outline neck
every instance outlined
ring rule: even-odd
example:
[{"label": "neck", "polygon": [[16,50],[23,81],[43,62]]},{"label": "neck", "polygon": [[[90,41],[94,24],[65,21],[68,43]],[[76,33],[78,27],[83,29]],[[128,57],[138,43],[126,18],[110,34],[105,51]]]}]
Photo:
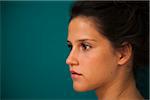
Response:
[{"label": "neck", "polygon": [[126,99],[129,100],[142,100],[142,97],[136,88],[136,86],[133,75],[130,71],[128,74],[129,75],[124,75],[128,73],[120,73],[120,75],[118,75],[118,77],[114,80],[112,81],[114,82],[107,82],[110,84],[105,84],[105,85],[96,89],[96,94],[98,98],[98,100],[123,100],[121,99],[126,100]]}]

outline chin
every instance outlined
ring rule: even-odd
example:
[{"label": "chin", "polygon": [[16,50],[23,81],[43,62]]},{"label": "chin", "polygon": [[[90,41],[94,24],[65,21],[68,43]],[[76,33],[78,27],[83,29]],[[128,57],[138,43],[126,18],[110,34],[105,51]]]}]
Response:
[{"label": "chin", "polygon": [[86,91],[88,90],[84,89],[73,87],[76,92],[88,92]]},{"label": "chin", "polygon": [[86,92],[91,90],[93,89],[90,89],[87,85],[83,84],[84,85],[80,84],[73,83],[73,87],[76,92]]}]

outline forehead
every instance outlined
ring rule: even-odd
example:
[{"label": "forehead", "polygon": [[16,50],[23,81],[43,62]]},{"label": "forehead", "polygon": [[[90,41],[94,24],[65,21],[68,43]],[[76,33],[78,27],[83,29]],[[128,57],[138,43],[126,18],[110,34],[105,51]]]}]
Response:
[{"label": "forehead", "polygon": [[85,17],[81,17],[83,16],[79,17],[76,17],[71,20],[69,24],[69,31],[76,31],[74,29],[82,31],[81,30],[91,27],[94,28],[95,24],[94,26],[94,23],[91,18]]},{"label": "forehead", "polygon": [[83,17],[75,17],[74,20],[73,18],[69,24],[68,31],[68,40],[81,39],[83,38],[101,40],[101,38],[105,38],[105,36],[104,36],[98,31],[97,30],[93,20],[91,18]]}]

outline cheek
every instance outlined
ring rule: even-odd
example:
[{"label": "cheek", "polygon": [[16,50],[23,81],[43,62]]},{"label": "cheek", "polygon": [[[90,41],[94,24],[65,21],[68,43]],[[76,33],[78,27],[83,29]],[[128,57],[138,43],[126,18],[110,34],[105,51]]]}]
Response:
[{"label": "cheek", "polygon": [[81,69],[85,76],[87,83],[90,84],[95,85],[95,86],[106,82],[112,79],[116,72],[116,68],[117,68],[115,56],[114,57],[113,53],[109,52],[105,53],[107,52],[103,52],[95,53],[95,52],[88,55],[84,56],[83,55],[80,63],[81,65]]}]

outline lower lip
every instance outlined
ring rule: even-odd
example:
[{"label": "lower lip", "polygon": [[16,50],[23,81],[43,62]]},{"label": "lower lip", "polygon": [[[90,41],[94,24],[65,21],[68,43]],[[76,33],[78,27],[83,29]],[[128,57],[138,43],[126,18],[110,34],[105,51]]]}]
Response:
[{"label": "lower lip", "polygon": [[77,79],[77,78],[81,77],[81,75],[75,74],[71,74],[71,78],[73,79]]}]

